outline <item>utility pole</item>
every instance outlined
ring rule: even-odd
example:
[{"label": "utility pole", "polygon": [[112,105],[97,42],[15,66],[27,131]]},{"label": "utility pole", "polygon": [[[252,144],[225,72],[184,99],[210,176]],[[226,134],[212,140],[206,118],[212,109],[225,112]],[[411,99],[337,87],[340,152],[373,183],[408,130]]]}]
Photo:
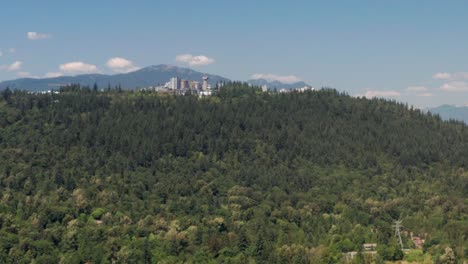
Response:
[{"label": "utility pole", "polygon": [[402,251],[403,249],[403,245],[401,235],[401,231],[400,233],[402,226],[403,228],[402,224],[402,220],[396,220],[398,221],[394,221],[394,225],[393,225],[395,229],[395,237],[397,237],[398,238],[401,249]]}]

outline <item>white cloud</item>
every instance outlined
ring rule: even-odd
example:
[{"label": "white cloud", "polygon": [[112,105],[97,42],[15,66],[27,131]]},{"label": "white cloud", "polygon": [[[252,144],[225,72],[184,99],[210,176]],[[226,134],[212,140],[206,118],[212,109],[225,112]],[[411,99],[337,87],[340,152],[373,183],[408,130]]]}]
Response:
[{"label": "white cloud", "polygon": [[423,93],[417,94],[417,96],[424,97],[429,97],[433,96],[433,94],[429,92],[427,92]]},{"label": "white cloud", "polygon": [[251,76],[251,79],[263,79],[269,81],[278,81],[284,83],[293,83],[301,81],[301,79],[294,75],[288,75],[284,76],[272,74],[268,74],[256,73]]},{"label": "white cloud", "polygon": [[468,72],[458,72],[452,73],[444,72],[440,72],[433,75],[434,80],[435,79],[444,80],[450,80],[454,81],[461,80],[468,80]]},{"label": "white cloud", "polygon": [[45,78],[51,78],[63,76],[63,73],[59,72],[49,72],[45,74],[44,77]]},{"label": "white cloud", "polygon": [[365,94],[358,96],[362,96],[367,98],[382,97],[397,97],[401,96],[401,93],[397,91],[393,90],[367,90]]},{"label": "white cloud", "polygon": [[176,56],[176,61],[182,63],[187,64],[191,66],[199,66],[208,65],[214,63],[215,61],[214,59],[203,55],[194,56],[190,54],[184,54]]},{"label": "white cloud", "polygon": [[79,61],[77,62],[71,62],[63,64],[62,63],[59,67],[60,71],[64,73],[75,74],[91,73],[95,73],[99,72],[97,66],[91,64],[87,64]]},{"label": "white cloud", "polygon": [[451,79],[452,75],[450,73],[444,72],[440,72],[433,75],[434,80],[435,79],[437,79],[444,80]]},{"label": "white cloud", "polygon": [[11,64],[9,65],[4,65],[0,66],[0,70],[12,71],[16,71],[21,69],[22,63],[21,61],[16,61]]},{"label": "white cloud", "polygon": [[138,70],[140,68],[134,65],[133,62],[124,58],[119,57],[115,57],[110,59],[109,59],[106,64],[107,66],[115,72],[122,73],[126,73]]},{"label": "white cloud", "polygon": [[16,75],[19,77],[24,78],[40,78],[37,76],[31,74],[31,73],[24,71],[20,71],[22,72],[18,72]]},{"label": "white cloud", "polygon": [[407,91],[412,92],[424,92],[428,91],[428,88],[427,88],[423,86],[409,86],[408,88],[407,86]]},{"label": "white cloud", "polygon": [[463,80],[468,79],[468,72],[457,72],[452,75],[454,80]]},{"label": "white cloud", "polygon": [[38,40],[50,38],[51,36],[50,34],[34,32],[27,32],[27,38],[31,40]]},{"label": "white cloud", "polygon": [[461,92],[468,91],[468,83],[460,81],[454,81],[452,82],[446,83],[441,86],[440,89],[449,92]]}]

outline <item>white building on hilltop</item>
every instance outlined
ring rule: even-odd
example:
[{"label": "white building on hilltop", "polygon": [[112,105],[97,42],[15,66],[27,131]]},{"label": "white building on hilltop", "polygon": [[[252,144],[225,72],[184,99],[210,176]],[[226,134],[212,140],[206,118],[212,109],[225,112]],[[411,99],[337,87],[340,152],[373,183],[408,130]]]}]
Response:
[{"label": "white building on hilltop", "polygon": [[199,98],[205,97],[206,96],[210,96],[212,95],[212,91],[210,90],[202,90],[204,91],[199,91],[198,96],[199,94]]},{"label": "white building on hilltop", "polygon": [[178,77],[174,77],[170,79],[170,87],[168,88],[176,90],[180,89],[180,79]]},{"label": "white building on hilltop", "polygon": [[301,88],[297,88],[296,90],[300,92],[310,91],[314,91],[316,89],[310,86],[305,86]]},{"label": "white building on hilltop", "polygon": [[210,88],[208,83],[209,77],[207,76],[203,76],[203,82],[202,87],[203,91],[208,91]]}]

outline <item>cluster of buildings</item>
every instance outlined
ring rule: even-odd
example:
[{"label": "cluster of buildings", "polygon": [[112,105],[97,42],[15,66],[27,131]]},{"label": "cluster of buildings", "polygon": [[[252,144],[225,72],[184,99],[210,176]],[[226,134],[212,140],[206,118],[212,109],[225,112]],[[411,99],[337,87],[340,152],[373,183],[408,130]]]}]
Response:
[{"label": "cluster of buildings", "polygon": [[[305,86],[303,87],[290,89],[282,88],[278,90],[281,93],[286,93],[295,92],[293,91],[300,92],[313,91],[316,89],[311,86]],[[269,91],[269,87],[266,85],[262,85],[262,87],[261,87],[263,92],[267,92]]]},{"label": "cluster of buildings", "polygon": [[313,91],[316,89],[310,86],[305,86],[303,87],[291,89],[284,89],[284,88],[279,90],[280,93],[286,93],[295,92],[293,91],[300,92]]},{"label": "cluster of buildings", "polygon": [[45,91],[29,91],[26,93],[31,94],[58,94],[61,92],[57,90],[47,90]]},{"label": "cluster of buildings", "polygon": [[[226,83],[222,82],[218,82],[213,88],[209,81],[209,76],[203,76],[201,81],[193,80],[182,79],[176,76],[176,77],[169,78],[171,79],[163,85],[157,86],[151,86],[143,89],[148,90],[165,93],[169,93],[179,95],[184,95],[188,93],[194,94],[200,96],[200,97],[213,95],[212,93],[219,90]],[[300,92],[313,91],[316,89],[311,86],[307,86],[296,88],[290,89],[282,88],[276,91],[281,93]],[[263,92],[267,92],[272,91],[266,84],[261,87]]]},{"label": "cluster of buildings", "polygon": [[174,94],[183,95],[189,93],[195,94],[201,96],[199,97],[205,96],[209,96],[215,91],[219,90],[224,84],[223,82],[218,82],[214,88],[209,83],[209,76],[203,76],[201,81],[182,79],[178,77],[172,77],[168,82],[161,86],[148,87],[144,90],[151,90],[159,92],[173,93]]}]

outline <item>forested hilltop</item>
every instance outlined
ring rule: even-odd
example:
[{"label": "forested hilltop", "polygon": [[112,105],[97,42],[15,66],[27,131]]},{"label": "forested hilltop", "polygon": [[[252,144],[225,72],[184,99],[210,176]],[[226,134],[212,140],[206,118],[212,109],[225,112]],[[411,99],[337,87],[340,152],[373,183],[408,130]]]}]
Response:
[{"label": "forested hilltop", "polygon": [[[368,263],[402,259],[448,264],[454,258],[462,263],[468,256],[468,127],[462,123],[445,121],[402,104],[379,99],[354,98],[330,89],[300,93],[265,93],[241,83],[233,83],[224,87],[217,95],[206,97],[163,95],[159,93],[111,90],[102,92],[76,86],[63,88],[59,94],[31,94],[26,92],[5,90],[0,94],[0,263],[343,263],[351,251],[357,253],[351,261],[355,263]],[[393,222],[402,218],[402,235],[404,248],[415,249],[414,236],[425,240],[420,249],[404,255],[394,235]],[[366,252],[363,244],[376,244],[377,254]]]}]

